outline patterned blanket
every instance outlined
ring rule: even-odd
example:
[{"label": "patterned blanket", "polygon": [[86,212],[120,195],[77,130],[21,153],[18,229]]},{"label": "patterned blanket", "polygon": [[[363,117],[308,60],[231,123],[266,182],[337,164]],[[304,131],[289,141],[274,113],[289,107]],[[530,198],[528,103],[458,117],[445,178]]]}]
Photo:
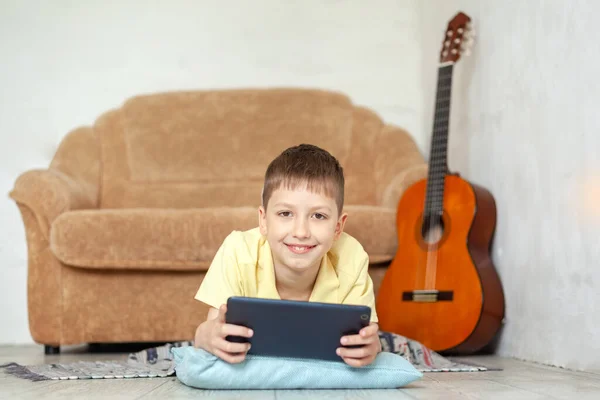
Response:
[{"label": "patterned blanket", "polygon": [[[0,366],[9,374],[34,381],[54,379],[67,380],[72,379],[113,379],[167,377],[175,374],[171,351],[173,347],[191,346],[194,342],[188,341],[182,341],[146,349],[129,355],[127,360],[63,363],[24,366],[15,363],[11,363]],[[470,372],[487,371],[486,367],[455,362],[429,349],[420,343],[396,334],[380,331],[379,336],[383,351],[390,352],[401,355],[422,372]]]}]

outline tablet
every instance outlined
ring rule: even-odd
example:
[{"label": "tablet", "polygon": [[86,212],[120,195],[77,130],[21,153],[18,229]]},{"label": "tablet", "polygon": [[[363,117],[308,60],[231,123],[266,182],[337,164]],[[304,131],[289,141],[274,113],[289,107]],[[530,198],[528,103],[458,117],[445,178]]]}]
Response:
[{"label": "tablet", "polygon": [[340,340],[342,336],[356,334],[370,323],[371,311],[369,306],[347,305],[313,302],[254,298],[233,296],[229,298],[227,304],[226,323],[244,326],[252,329],[254,333],[251,339],[233,336],[229,336],[225,339],[236,342],[251,342],[251,348],[247,354],[283,357],[290,357],[342,361],[341,357],[336,354],[336,349],[341,346]]}]

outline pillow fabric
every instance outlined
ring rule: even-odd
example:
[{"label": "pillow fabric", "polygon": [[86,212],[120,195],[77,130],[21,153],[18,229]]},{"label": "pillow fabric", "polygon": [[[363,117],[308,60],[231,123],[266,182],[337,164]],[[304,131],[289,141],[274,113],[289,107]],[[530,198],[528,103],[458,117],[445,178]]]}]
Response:
[{"label": "pillow fabric", "polygon": [[172,349],[175,365],[176,376],[184,385],[204,389],[371,389],[398,388],[421,378],[422,374],[402,356],[386,352],[379,353],[373,363],[364,367],[356,368],[339,361],[331,361],[249,355],[240,364],[230,364],[204,350],[189,346]]}]

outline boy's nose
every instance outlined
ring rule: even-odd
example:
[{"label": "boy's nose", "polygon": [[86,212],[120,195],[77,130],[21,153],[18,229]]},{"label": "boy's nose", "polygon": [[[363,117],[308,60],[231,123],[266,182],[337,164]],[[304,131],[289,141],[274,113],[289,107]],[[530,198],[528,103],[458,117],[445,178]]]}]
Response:
[{"label": "boy's nose", "polygon": [[306,221],[305,221],[301,219],[297,219],[294,225],[294,231],[293,233],[295,237],[302,238],[306,238],[310,236],[310,232],[307,225]]}]

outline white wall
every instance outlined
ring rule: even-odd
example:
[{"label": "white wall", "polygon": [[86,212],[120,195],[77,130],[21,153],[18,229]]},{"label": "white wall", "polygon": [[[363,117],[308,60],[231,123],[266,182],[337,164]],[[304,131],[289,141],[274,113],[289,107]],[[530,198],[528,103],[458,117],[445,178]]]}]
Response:
[{"label": "white wall", "polygon": [[424,127],[431,130],[438,51],[448,22],[459,9],[472,17],[477,35],[472,57],[461,59],[455,67],[449,162],[451,169],[460,171],[464,177],[487,187],[496,198],[499,217],[493,257],[504,284],[507,306],[507,321],[498,350],[504,355],[577,369],[600,370],[600,159],[598,155],[600,148],[600,55],[598,51],[600,3],[592,0],[497,1],[467,0],[424,0],[421,17],[423,47]]},{"label": "white wall", "polygon": [[266,0],[228,2],[227,7],[215,1],[66,1],[3,0],[0,4],[0,216],[0,343],[31,342],[27,324],[26,293],[26,247],[23,227],[16,205],[6,197],[17,176],[27,169],[47,166],[61,138],[74,127],[92,123],[99,114],[122,103],[127,97],[142,93],[166,90],[206,88],[281,86],[308,86],[344,91],[357,103],[372,107],[388,121],[404,127],[423,139],[418,0],[382,0],[377,2],[308,0],[296,1]]}]

